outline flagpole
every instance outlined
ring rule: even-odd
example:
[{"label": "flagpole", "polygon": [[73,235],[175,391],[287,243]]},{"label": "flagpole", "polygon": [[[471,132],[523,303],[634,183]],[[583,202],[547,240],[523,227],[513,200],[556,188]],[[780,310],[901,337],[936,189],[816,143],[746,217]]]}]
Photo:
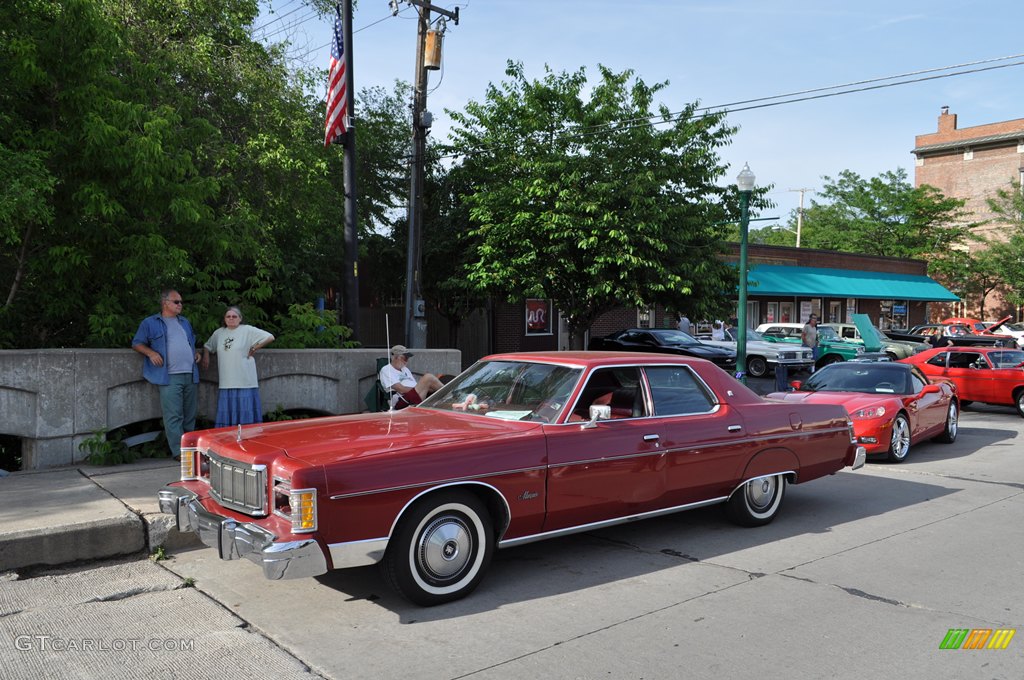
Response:
[{"label": "flagpole", "polygon": [[344,282],[344,305],[343,312],[344,324],[352,330],[351,340],[359,340],[359,293],[358,270],[358,237],[356,203],[357,192],[356,183],[356,158],[355,97],[352,31],[352,0],[343,0],[343,12],[342,16],[346,87],[349,124],[344,135],[343,150],[344,224],[344,265],[345,269]]}]

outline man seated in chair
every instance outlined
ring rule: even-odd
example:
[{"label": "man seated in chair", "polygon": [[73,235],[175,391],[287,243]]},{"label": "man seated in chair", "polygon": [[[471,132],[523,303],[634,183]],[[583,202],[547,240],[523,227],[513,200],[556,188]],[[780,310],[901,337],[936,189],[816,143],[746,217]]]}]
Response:
[{"label": "man seated in chair", "polygon": [[410,405],[417,404],[442,386],[442,382],[432,374],[424,374],[418,381],[407,366],[409,358],[415,356],[402,345],[394,345],[390,351],[390,362],[381,368],[379,375],[380,384],[390,395],[390,406],[394,409],[400,409]]}]

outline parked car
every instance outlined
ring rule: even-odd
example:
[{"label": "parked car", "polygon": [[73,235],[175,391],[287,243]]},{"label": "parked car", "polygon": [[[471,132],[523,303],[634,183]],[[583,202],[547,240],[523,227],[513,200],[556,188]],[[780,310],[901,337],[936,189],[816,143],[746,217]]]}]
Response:
[{"label": "parked car", "polygon": [[983,346],[998,347],[1013,344],[1012,338],[989,335],[980,335],[972,333],[969,326],[962,324],[923,324],[914,327],[910,330],[911,335],[922,336],[929,339],[936,335],[940,334],[945,342],[957,346]]},{"label": "parked car", "polygon": [[985,335],[1006,336],[1012,337],[1018,347],[1024,348],[1024,324],[1009,322],[1012,317],[1008,316],[996,321],[981,321],[971,318],[944,319],[941,323],[961,323],[969,326],[977,334]]},{"label": "parked car", "polygon": [[[893,361],[911,356],[917,353],[932,348],[928,343],[893,339],[871,323],[869,330],[872,334],[873,345],[878,347],[882,351]],[[838,336],[848,341],[867,345],[857,325],[853,323],[829,323],[825,324],[819,324],[819,328],[825,326],[834,329]]]},{"label": "parked car", "polygon": [[991,404],[1015,406],[1020,416],[1024,415],[1024,350],[993,347],[967,347],[953,346],[933,349],[902,361],[917,366],[926,374],[934,378],[949,380],[956,385],[962,406],[975,401]]},{"label": "parked car", "polygon": [[741,525],[760,526],[776,518],[788,483],[803,483],[865,462],[865,448],[852,441],[853,425],[842,406],[768,402],[707,361],[662,354],[594,352],[539,352],[486,356],[420,404],[400,411],[259,424],[187,433],[181,440],[181,479],[159,491],[160,510],[174,516],[179,531],[194,532],[224,560],[246,558],[260,565],[269,579],[307,577],[336,569],[381,563],[385,578],[406,598],[423,606],[463,598],[480,583],[494,550],[710,504],[723,504],[729,516]]},{"label": "parked car", "polygon": [[[762,377],[774,371],[778,363],[785,363],[787,368],[791,370],[809,369],[814,367],[813,351],[809,348],[803,346],[795,347],[788,343],[771,342],[764,340],[762,335],[753,329],[747,329],[746,353],[747,375],[757,378]],[[733,328],[724,328],[725,340],[712,340],[710,333],[703,333],[695,336],[701,343],[725,348],[736,352],[738,340],[737,330]]]},{"label": "parked car", "polygon": [[912,444],[934,438],[947,443],[955,441],[958,430],[959,407],[955,387],[947,381],[932,382],[917,366],[888,362],[848,362],[834,364],[821,369],[802,382],[794,381],[797,392],[773,392],[766,397],[791,403],[823,403],[843,405],[851,415],[858,443],[866,448],[868,455],[883,454],[892,462],[903,462]]},{"label": "parked car", "polygon": [[705,359],[730,372],[736,369],[736,354],[735,347],[731,350],[702,343],[688,333],[672,329],[652,329],[632,328],[619,331],[603,338],[592,338],[587,346],[590,351],[632,351],[666,353]]},{"label": "parked car", "polygon": [[[818,332],[820,355],[816,363],[817,367],[825,366],[835,362],[846,361],[863,357],[865,353],[865,348],[862,344],[858,344],[842,340],[833,329],[819,325]],[[756,330],[768,341],[784,342],[800,344],[803,324],[786,322],[760,324]]]},{"label": "parked car", "polygon": [[954,324],[965,325],[974,334],[983,335],[995,333],[993,329],[1008,321],[1013,317],[1007,316],[998,321],[982,321],[977,319],[966,317],[957,317],[944,319],[939,322],[941,324]]}]

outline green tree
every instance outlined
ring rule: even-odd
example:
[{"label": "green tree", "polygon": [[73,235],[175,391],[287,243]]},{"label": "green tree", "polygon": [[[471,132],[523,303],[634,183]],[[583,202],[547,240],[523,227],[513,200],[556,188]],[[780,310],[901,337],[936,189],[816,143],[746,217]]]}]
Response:
[{"label": "green tree", "polygon": [[991,239],[986,242],[991,252],[991,259],[999,281],[1006,294],[1007,301],[1016,306],[1024,305],[1024,195],[1020,183],[1012,182],[1010,189],[999,189],[995,196],[987,201],[990,209],[995,215],[994,222],[1003,227],[1002,234],[1006,239],[997,241]]},{"label": "green tree", "polygon": [[[824,176],[825,188],[817,194],[824,200],[812,200],[810,208],[805,211],[800,244],[805,247],[888,256],[914,258],[945,252],[965,240],[969,227],[957,226],[962,221],[964,200],[948,198],[935,188],[928,186],[915,187],[908,181],[906,171],[901,168],[866,180],[850,170],[843,170],[836,179]],[[795,230],[796,214],[790,218],[789,227]]]},{"label": "green tree", "polygon": [[700,316],[719,308],[735,291],[735,273],[720,259],[724,220],[737,217],[728,190],[716,184],[726,171],[717,149],[728,143],[735,130],[719,115],[697,115],[695,104],[674,115],[664,106],[654,107],[654,97],[666,84],[647,85],[630,71],[617,73],[599,66],[600,80],[590,85],[583,69],[572,73],[547,71],[542,80],[527,80],[521,64],[509,63],[503,84],[489,86],[483,102],[471,101],[462,112],[450,112],[454,119],[453,150],[462,155],[469,188],[463,194],[474,228],[469,236],[474,247],[474,260],[467,269],[468,280],[482,291],[499,293],[515,300],[531,297],[551,297],[566,319],[575,347],[581,346],[582,334],[599,314],[621,305],[643,307],[656,302]]}]

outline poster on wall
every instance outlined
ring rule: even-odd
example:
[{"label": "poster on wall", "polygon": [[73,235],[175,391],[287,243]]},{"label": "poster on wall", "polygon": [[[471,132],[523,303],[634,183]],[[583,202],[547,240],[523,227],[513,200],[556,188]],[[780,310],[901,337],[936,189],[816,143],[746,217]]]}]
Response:
[{"label": "poster on wall", "polygon": [[540,299],[527,299],[525,308],[526,316],[526,335],[530,336],[537,335],[552,335],[551,316],[551,304],[550,300]]}]

